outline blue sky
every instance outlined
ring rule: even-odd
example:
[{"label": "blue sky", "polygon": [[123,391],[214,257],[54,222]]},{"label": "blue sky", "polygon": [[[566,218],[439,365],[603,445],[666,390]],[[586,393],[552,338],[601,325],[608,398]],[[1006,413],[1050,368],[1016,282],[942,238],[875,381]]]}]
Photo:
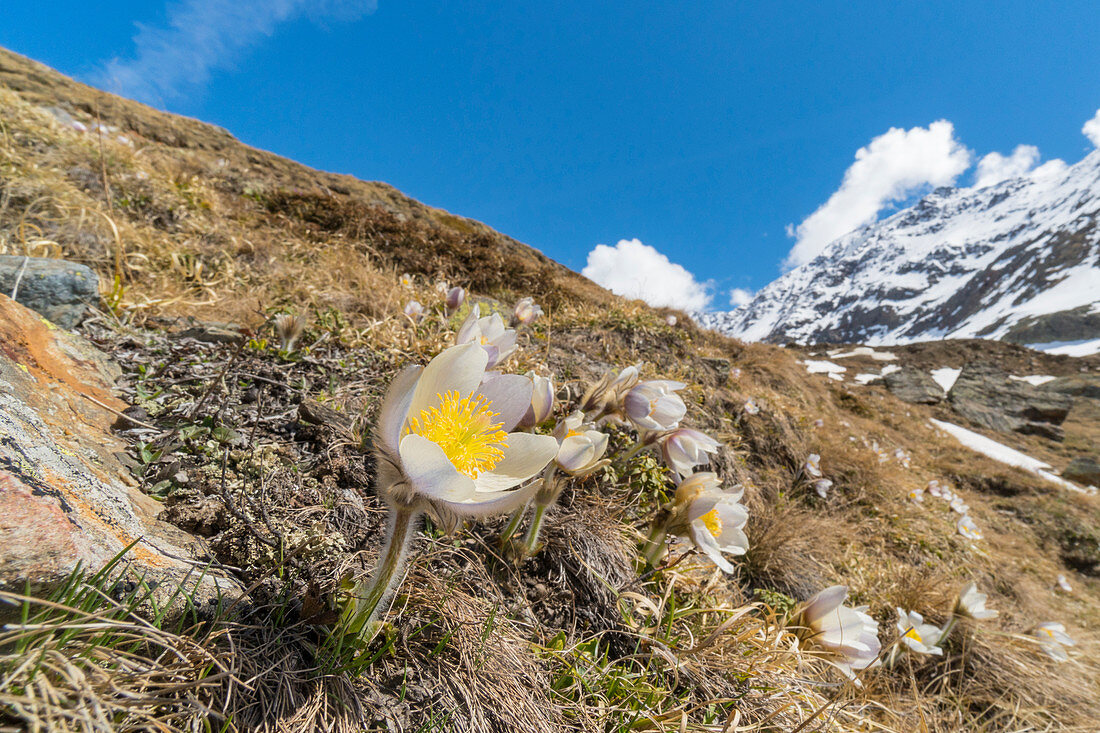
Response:
[{"label": "blue sky", "polygon": [[[1100,108],[1100,23],[1095,2],[1002,2],[690,3],[602,2],[515,3],[336,0],[117,0],[111,3],[6,0],[0,22],[0,44],[85,80],[227,128],[242,140],[315,167],[385,181],[424,202],[481,220],[620,290],[690,307],[728,308],[731,289],[756,290],[817,252],[826,241],[936,184],[974,185],[980,160],[995,151],[1006,157],[985,159],[985,183],[1059,158],[1072,165],[1093,147],[1081,128]],[[861,147],[867,162],[850,170]]]}]

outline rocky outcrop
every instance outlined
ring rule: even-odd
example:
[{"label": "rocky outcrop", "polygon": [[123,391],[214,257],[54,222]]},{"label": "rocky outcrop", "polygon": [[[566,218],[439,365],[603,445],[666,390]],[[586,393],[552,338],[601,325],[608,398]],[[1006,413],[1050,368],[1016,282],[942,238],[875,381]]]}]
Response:
[{"label": "rocky outcrop", "polygon": [[1100,487],[1100,460],[1094,457],[1085,456],[1074,458],[1062,472],[1062,476],[1067,479],[1073,481],[1089,486],[1093,486]]},{"label": "rocky outcrop", "polygon": [[910,367],[904,367],[897,371],[886,374],[883,379],[888,390],[903,401],[916,404],[935,404],[944,400],[945,394],[941,386],[926,372]]},{"label": "rocky outcrop", "polygon": [[948,400],[955,411],[973,423],[995,430],[1006,432],[1014,431],[1027,434],[1035,434],[1061,441],[1063,433],[1060,427],[1072,406],[1072,397],[1052,390],[1044,390],[1024,382],[1009,379],[1007,374],[992,366],[979,363],[972,363],[965,366],[948,395]]},{"label": "rocky outcrop", "polygon": [[130,572],[170,588],[182,583],[201,600],[236,589],[235,583],[207,572],[203,578],[203,563],[193,561],[187,549],[199,540],[155,518],[162,506],[139,490],[137,483],[119,459],[125,446],[109,429],[125,406],[111,391],[118,368],[83,338],[62,330],[6,296],[0,294],[0,538],[0,588],[43,591],[59,584],[78,566],[96,570],[133,543],[125,559]]},{"label": "rocky outcrop", "polygon": [[87,314],[89,306],[95,306],[98,302],[98,277],[94,271],[84,265],[63,260],[44,258],[0,255],[0,293],[10,296],[14,291],[18,302],[42,315],[61,328],[70,329],[79,324]]}]

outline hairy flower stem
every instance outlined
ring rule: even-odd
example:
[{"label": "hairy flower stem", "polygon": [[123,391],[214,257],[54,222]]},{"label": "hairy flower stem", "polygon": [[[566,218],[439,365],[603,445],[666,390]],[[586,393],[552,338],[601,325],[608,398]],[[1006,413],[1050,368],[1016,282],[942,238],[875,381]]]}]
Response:
[{"label": "hairy flower stem", "polygon": [[537,550],[538,538],[548,505],[536,503],[533,517],[524,539],[522,548],[524,556],[528,557],[534,554]]},{"label": "hairy flower stem", "polygon": [[950,619],[943,628],[937,644],[942,644],[956,625],[959,618],[957,614],[953,614]]},{"label": "hairy flower stem", "polygon": [[359,582],[351,593],[353,600],[345,614],[339,633],[343,636],[356,636],[363,642],[369,641],[378,630],[377,615],[383,603],[389,596],[400,577],[419,523],[421,511],[408,505],[390,505],[386,538],[377,566],[368,580]]},{"label": "hairy flower stem", "polygon": [[508,523],[504,529],[500,537],[500,544],[505,545],[516,532],[522,520],[526,514],[530,504],[524,504],[513,513]]},{"label": "hairy flower stem", "polygon": [[663,523],[654,522],[643,549],[643,553],[647,564],[651,567],[656,567],[660,561],[665,551],[665,541],[667,534],[667,528]]},{"label": "hairy flower stem", "polygon": [[643,440],[638,440],[640,441],[621,455],[620,459],[624,464],[644,449],[650,445]]}]

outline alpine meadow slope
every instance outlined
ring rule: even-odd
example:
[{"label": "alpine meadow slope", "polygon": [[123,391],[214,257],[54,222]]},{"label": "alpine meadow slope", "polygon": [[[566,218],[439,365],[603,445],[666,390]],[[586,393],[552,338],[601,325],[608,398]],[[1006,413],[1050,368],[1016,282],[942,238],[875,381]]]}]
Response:
[{"label": "alpine meadow slope", "polygon": [[[180,564],[230,579],[238,595],[198,599],[181,585],[136,574],[133,555],[31,585],[33,548],[0,537],[0,730],[376,732],[885,731],[1092,730],[1100,716],[1100,496],[1090,490],[1100,423],[1100,357],[1073,359],[988,340],[925,344],[891,350],[837,349],[829,373],[811,373],[799,350],[739,341],[696,326],[684,313],[619,298],[529,247],[480,223],[423,205],[387,185],[318,171],[239,142],[227,131],[103,93],[0,48],[0,263],[75,261],[99,277],[96,309],[67,336],[111,364],[114,382],[95,392],[71,382],[72,404],[37,421],[35,405],[65,404],[39,364],[52,352],[33,344],[60,327],[31,312],[25,293],[0,292],[1,313],[14,313],[0,339],[0,389],[12,415],[91,462],[85,421],[109,433],[103,463],[174,535]],[[59,496],[78,511],[57,512],[75,532],[98,508],[61,492],[82,490],[16,450],[33,432],[0,434],[0,491],[8,506],[22,501],[8,487],[25,486],[45,508]],[[968,390],[972,414],[1001,417],[1003,383],[1014,384],[1015,412],[1058,407],[1040,431],[1000,431],[971,422],[930,376],[933,399],[906,403],[880,382],[947,370]],[[493,490],[531,500],[507,519]],[[493,453],[504,442],[523,463]],[[179,601],[171,615],[158,593]],[[403,500],[418,516],[392,512]]]}]

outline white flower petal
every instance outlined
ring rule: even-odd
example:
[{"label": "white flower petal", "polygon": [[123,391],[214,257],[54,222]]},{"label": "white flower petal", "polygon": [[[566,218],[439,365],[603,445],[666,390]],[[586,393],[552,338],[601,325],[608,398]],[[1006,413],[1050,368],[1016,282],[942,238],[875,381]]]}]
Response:
[{"label": "white flower petal", "polygon": [[407,417],[415,388],[423,367],[417,365],[404,368],[390,384],[383,401],[377,429],[379,437],[385,447],[393,454],[397,454],[401,431]]},{"label": "white flower petal", "polygon": [[533,385],[530,379],[522,375],[506,374],[486,378],[476,391],[490,401],[490,409],[499,415],[497,419],[502,423],[501,429],[507,432],[511,431],[530,407]]},{"label": "white flower petal", "polygon": [[569,472],[578,471],[588,466],[596,459],[595,450],[592,440],[585,435],[578,435],[565,438],[561,443],[556,458],[557,463],[565,470]]},{"label": "white flower petal", "polygon": [[458,471],[437,444],[417,434],[409,434],[402,439],[399,447],[402,469],[410,484],[416,492],[429,498],[452,502],[460,502],[475,496],[475,486],[473,480]]},{"label": "white flower petal", "polygon": [[487,357],[484,350],[476,344],[467,344],[448,348],[432,359],[424,369],[418,382],[412,398],[409,412],[414,418],[422,411],[440,404],[440,396],[450,391],[457,391],[461,397],[465,397],[473,393],[482,381],[487,362]]},{"label": "white flower petal", "polygon": [[509,489],[525,481],[541,471],[557,455],[558,443],[552,436],[536,435],[525,433],[510,433],[507,438],[507,445],[503,448],[504,456],[492,471],[482,471],[474,481],[479,492],[495,492]]}]

